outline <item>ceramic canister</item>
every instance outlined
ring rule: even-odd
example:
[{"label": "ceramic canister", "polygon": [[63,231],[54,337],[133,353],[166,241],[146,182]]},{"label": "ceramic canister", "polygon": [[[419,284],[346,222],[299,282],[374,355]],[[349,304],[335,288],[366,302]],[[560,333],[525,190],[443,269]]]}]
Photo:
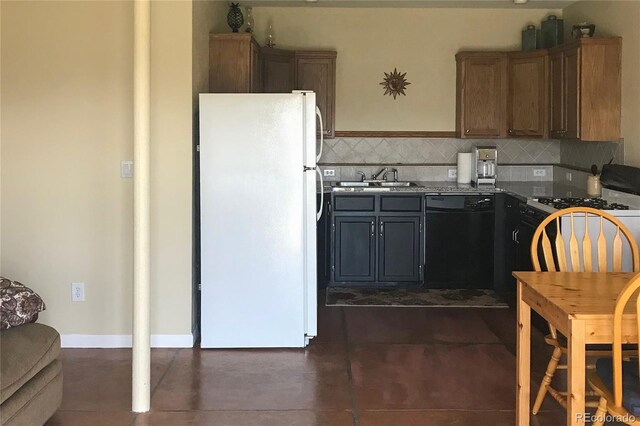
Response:
[{"label": "ceramic canister", "polygon": [[602,189],[600,181],[600,176],[598,175],[590,175],[587,179],[587,194],[590,196],[597,197],[601,196],[601,191]]}]

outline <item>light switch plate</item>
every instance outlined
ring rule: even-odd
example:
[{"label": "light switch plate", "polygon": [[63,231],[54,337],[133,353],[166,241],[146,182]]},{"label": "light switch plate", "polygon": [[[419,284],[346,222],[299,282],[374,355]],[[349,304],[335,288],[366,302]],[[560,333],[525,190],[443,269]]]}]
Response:
[{"label": "light switch plate", "polygon": [[324,169],[323,172],[323,176],[327,177],[331,177],[335,176],[335,169]]},{"label": "light switch plate", "polygon": [[456,178],[457,176],[457,169],[448,169],[448,177],[451,178]]},{"label": "light switch plate", "polygon": [[545,177],[546,175],[546,170],[544,169],[534,169],[533,172],[533,176],[536,177]]},{"label": "light switch plate", "polygon": [[124,160],[122,161],[121,162],[121,178],[132,178],[133,176],[133,161],[129,160]]}]

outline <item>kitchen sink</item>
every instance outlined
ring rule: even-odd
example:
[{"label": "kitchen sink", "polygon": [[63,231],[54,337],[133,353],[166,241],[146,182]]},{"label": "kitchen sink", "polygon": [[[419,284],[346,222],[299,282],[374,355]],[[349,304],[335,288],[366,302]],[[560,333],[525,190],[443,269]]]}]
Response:
[{"label": "kitchen sink", "polygon": [[371,186],[374,184],[372,182],[354,181],[343,181],[341,182],[337,182],[336,181],[335,186],[344,187],[366,187]]},{"label": "kitchen sink", "polygon": [[414,187],[418,185],[414,182],[402,181],[392,182],[382,181],[344,181],[340,182],[336,182],[334,186],[341,187],[403,187]]},{"label": "kitchen sink", "polygon": [[393,182],[383,182],[379,183],[380,186],[385,187],[408,187],[417,186],[417,184],[413,182],[405,181],[397,181]]}]

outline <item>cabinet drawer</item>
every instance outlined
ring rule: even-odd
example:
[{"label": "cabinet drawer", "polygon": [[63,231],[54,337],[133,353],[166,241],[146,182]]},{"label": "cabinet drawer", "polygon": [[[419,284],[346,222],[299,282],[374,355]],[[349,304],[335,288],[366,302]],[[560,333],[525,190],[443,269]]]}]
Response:
[{"label": "cabinet drawer", "polygon": [[386,212],[418,212],[422,211],[422,196],[381,196],[380,201],[380,210]]},{"label": "cabinet drawer", "polygon": [[336,196],[334,202],[334,211],[374,211],[375,207],[375,203],[374,202],[375,198],[372,194],[371,196]]}]

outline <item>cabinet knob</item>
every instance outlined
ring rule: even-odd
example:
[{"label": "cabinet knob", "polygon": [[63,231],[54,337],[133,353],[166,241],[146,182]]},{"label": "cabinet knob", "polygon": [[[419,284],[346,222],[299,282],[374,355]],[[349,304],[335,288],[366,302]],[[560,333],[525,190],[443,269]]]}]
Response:
[{"label": "cabinet knob", "polygon": [[324,131],[325,134],[331,134],[331,130],[330,128],[326,128]]},{"label": "cabinet knob", "polygon": [[514,133],[513,132],[513,129],[509,129],[508,132],[510,134]]},{"label": "cabinet knob", "polygon": [[466,129],[465,132],[466,133],[470,133],[470,129]]}]

